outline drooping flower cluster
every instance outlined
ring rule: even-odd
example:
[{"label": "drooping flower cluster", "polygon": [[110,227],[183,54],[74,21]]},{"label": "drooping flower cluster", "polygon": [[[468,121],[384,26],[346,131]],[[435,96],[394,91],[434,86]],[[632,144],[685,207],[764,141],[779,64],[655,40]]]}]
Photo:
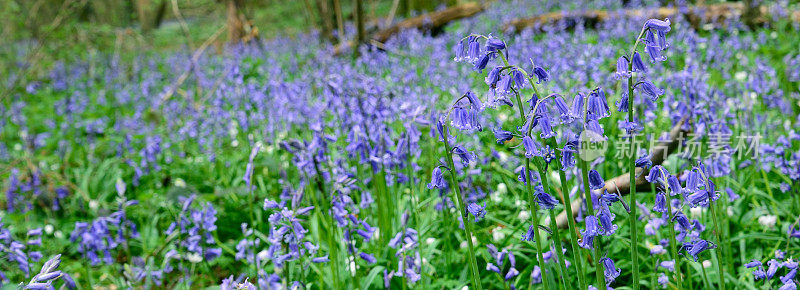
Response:
[{"label": "drooping flower cluster", "polygon": [[46,261],[42,266],[40,272],[36,275],[25,285],[24,289],[56,289],[53,285],[56,281],[60,279],[64,282],[63,285],[69,289],[76,289],[76,284],[70,275],[57,269],[60,265],[61,261],[60,259],[61,255],[59,254]]},{"label": "drooping flower cluster", "polygon": [[121,202],[117,211],[107,216],[97,218],[90,222],[76,222],[74,230],[70,233],[70,241],[78,244],[77,248],[79,253],[85,258],[89,260],[91,265],[95,266],[101,263],[108,265],[115,263],[112,252],[131,238],[138,239],[139,233],[136,224],[132,221],[128,219],[125,211],[127,207],[138,204],[138,201],[133,200]]},{"label": "drooping flower cluster", "polygon": [[[516,259],[513,253],[509,249],[505,248],[500,252],[494,244],[490,244],[486,246],[491,259],[487,262],[486,270],[494,272],[500,275],[504,281],[508,281],[519,275],[520,273],[516,268]],[[516,289],[512,282],[511,288]],[[506,270],[506,261],[508,261],[508,267]]]},{"label": "drooping flower cluster", "polygon": [[211,203],[205,203],[198,208],[193,206],[198,197],[194,194],[188,197],[179,197],[182,208],[177,220],[171,223],[165,232],[167,236],[176,236],[175,242],[170,250],[164,256],[165,263],[164,272],[168,273],[174,271],[173,262],[178,260],[179,270],[184,271],[188,271],[184,265],[184,261],[191,263],[198,263],[202,261],[212,261],[221,255],[221,249],[217,247],[213,235],[216,230],[217,212]]},{"label": "drooping flower cluster", "polygon": [[388,271],[384,269],[384,286],[389,289],[392,277],[404,277],[409,285],[412,285],[421,279],[421,270],[422,262],[418,248],[419,242],[418,232],[412,228],[405,228],[405,230],[397,233],[388,243],[389,247],[397,249],[395,256],[398,257],[398,263],[397,270]]}]

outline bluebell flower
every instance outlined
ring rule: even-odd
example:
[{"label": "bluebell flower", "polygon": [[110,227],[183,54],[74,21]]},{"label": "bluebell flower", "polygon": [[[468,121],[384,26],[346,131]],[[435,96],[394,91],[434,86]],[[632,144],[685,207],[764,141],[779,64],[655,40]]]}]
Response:
[{"label": "bluebell flower", "polygon": [[510,131],[506,131],[501,129],[496,129],[493,131],[497,140],[496,140],[498,144],[501,144],[514,138],[514,136]]},{"label": "bluebell flower", "polygon": [[570,120],[570,114],[569,109],[566,103],[563,98],[559,95],[554,96],[554,102],[555,106],[558,111],[560,119],[562,122],[566,122]]},{"label": "bluebell flower", "polygon": [[782,286],[777,289],[779,290],[796,290],[797,288],[797,286],[793,280],[788,280],[790,281],[785,282]]},{"label": "bluebell flower", "polygon": [[691,207],[708,206],[710,202],[716,200],[716,197],[718,197],[718,194],[713,194],[709,191],[702,189],[704,190],[699,190],[691,194],[686,198]]},{"label": "bluebell flower", "polygon": [[459,157],[460,158],[462,163],[467,164],[476,159],[476,157],[474,153],[465,150],[461,147],[460,146],[456,146],[452,149],[452,153]]},{"label": "bluebell flower", "polygon": [[634,71],[647,72],[647,68],[642,59],[638,51],[633,53],[632,66]]},{"label": "bluebell flower", "polygon": [[500,79],[500,72],[502,68],[501,66],[497,66],[488,72],[486,77],[485,78],[485,83],[491,87],[495,87],[497,83]]},{"label": "bluebell flower", "polygon": [[440,167],[436,167],[432,172],[431,182],[426,186],[430,189],[436,188],[443,189],[447,186],[446,185],[441,168]]},{"label": "bluebell flower", "polygon": [[460,40],[453,49],[455,56],[453,60],[456,62],[460,62],[461,61],[466,57],[464,44],[465,40]]},{"label": "bluebell flower", "polygon": [[656,101],[660,95],[664,95],[665,91],[657,87],[651,82],[650,81],[645,79],[638,84],[640,85],[642,89],[645,94],[649,95],[652,101]]},{"label": "bluebell flower", "polygon": [[658,45],[651,43],[648,42],[646,45],[645,50],[651,58],[651,62],[661,61],[665,61],[666,60],[666,56],[661,55],[661,49]]},{"label": "bluebell flower", "polygon": [[471,108],[467,108],[455,107],[451,114],[451,125],[456,128],[462,131],[469,132],[478,131],[482,131],[482,127],[479,121],[479,116],[477,111]]},{"label": "bluebell flower", "polygon": [[470,203],[467,207],[467,211],[475,217],[475,222],[477,222],[486,215],[486,204],[485,201],[483,206],[479,206],[478,204],[474,203]]},{"label": "bluebell flower", "polygon": [[779,268],[781,267],[781,263],[774,259],[770,259],[767,263],[768,267],[766,271],[766,275],[768,279],[772,279],[776,273]]},{"label": "bluebell flower", "polygon": [[468,49],[466,58],[463,60],[470,62],[475,62],[479,60],[481,52],[480,45],[480,43],[478,42],[476,37],[472,36],[468,38]]},{"label": "bluebell flower", "polygon": [[609,211],[607,206],[605,206],[597,213],[597,217],[600,225],[600,231],[604,236],[608,236],[613,235],[618,227],[617,225],[613,224],[614,219],[616,215]]},{"label": "bluebell flower", "polygon": [[665,20],[654,19],[650,19],[646,21],[644,26],[648,29],[650,29],[654,30],[658,32],[663,32],[665,33],[670,31],[671,29],[670,25],[671,25],[669,18],[665,18]]},{"label": "bluebell flower", "polygon": [[621,271],[621,269],[615,267],[614,261],[608,257],[604,257],[600,259],[600,263],[603,264],[604,268],[604,274],[606,278],[607,283],[610,284],[620,275]]},{"label": "bluebell flower", "polygon": [[629,102],[628,98],[628,94],[626,92],[622,92],[621,95],[621,99],[615,102],[615,106],[616,105],[618,109],[616,110],[619,112],[628,112]]},{"label": "bluebell flower", "polygon": [[659,267],[663,268],[671,272],[674,272],[675,270],[675,261],[673,260],[669,260],[667,261],[663,261],[659,263]]},{"label": "bluebell flower", "polygon": [[359,256],[360,258],[364,260],[369,264],[373,264],[377,262],[377,259],[372,255],[367,253],[361,252],[360,251]]},{"label": "bluebell flower", "polygon": [[553,130],[548,117],[544,116],[546,117],[539,117],[539,122],[541,132],[540,133],[540,137],[543,139],[548,139],[548,138],[556,136],[556,134]]},{"label": "bluebell flower", "polygon": [[573,144],[567,143],[563,147],[562,152],[562,157],[561,162],[562,166],[561,171],[567,171],[571,168],[575,166],[577,161],[576,160],[575,155],[577,152]]},{"label": "bluebell flower", "polygon": [[588,107],[588,111],[587,120],[596,120],[604,118],[610,116],[609,109],[606,98],[604,92],[602,88],[598,88],[598,89],[590,93],[588,99],[587,103]]},{"label": "bluebell flower", "polygon": [[677,177],[676,176],[670,175],[667,180],[667,182],[669,186],[670,191],[670,195],[672,196],[683,193],[683,189]]},{"label": "bluebell flower", "polygon": [[547,82],[549,79],[549,73],[543,68],[539,66],[535,66],[533,70],[533,74],[537,77],[537,84],[539,84],[542,82]]},{"label": "bluebell flower", "polygon": [[525,154],[526,158],[532,158],[536,156],[540,156],[541,153],[539,151],[534,140],[529,136],[524,136],[522,142],[524,147],[526,151]]},{"label": "bluebell flower", "polygon": [[653,208],[653,211],[663,213],[667,212],[666,202],[667,204],[666,195],[662,192],[660,192],[656,194],[655,200],[655,204]]},{"label": "bluebell flower", "polygon": [[513,77],[515,87],[521,89],[524,87],[525,83],[525,78],[524,74],[520,70],[514,69],[511,73]]},{"label": "bluebell flower", "polygon": [[603,178],[600,176],[599,172],[593,169],[589,171],[588,175],[590,187],[593,190],[597,190],[603,188],[605,185]]},{"label": "bluebell flower", "polygon": [[744,266],[749,269],[749,268],[760,267],[763,265],[761,261],[757,260],[753,259],[755,260],[751,260],[751,262],[746,263]]},{"label": "bluebell flower", "polygon": [[603,128],[596,119],[591,119],[593,120],[588,120],[585,124],[585,128],[590,131],[594,133],[599,137],[590,138],[591,142],[600,142],[608,139],[609,138],[604,135],[604,130]]},{"label": "bluebell flower", "polygon": [[[542,186],[537,186],[536,191],[537,202],[540,206],[542,209],[546,209],[547,210],[552,209],[559,204],[559,201],[556,199],[551,195],[545,192],[544,191],[541,187]],[[532,213],[530,214],[534,214],[536,213]]]},{"label": "bluebell flower", "polygon": [[628,58],[624,56],[620,56],[622,57],[619,57],[616,64],[616,68],[615,79],[626,78],[630,77],[631,74],[629,70],[628,71],[629,63]]},{"label": "bluebell flower", "polygon": [[470,103],[473,110],[477,112],[481,112],[483,111],[484,107],[480,99],[476,94],[471,91],[467,91],[464,96],[467,98]]},{"label": "bluebell flower", "polygon": [[496,38],[492,37],[494,36],[489,35],[487,40],[486,43],[486,50],[490,52],[494,52],[500,50],[506,49],[506,45],[504,41],[500,39]]},{"label": "bluebell flower", "polygon": [[503,96],[510,94],[513,80],[511,75],[502,75],[496,87],[496,93],[497,93]]},{"label": "bluebell flower", "polygon": [[592,215],[586,217],[585,222],[585,230],[581,231],[582,238],[579,242],[580,246],[587,249],[593,249],[593,243],[594,237],[599,234],[599,229],[598,222],[596,217]]},{"label": "bluebell flower", "polygon": [[585,95],[583,93],[579,92],[574,97],[570,106],[569,114],[572,119],[577,119],[582,120],[584,116],[584,99]]},{"label": "bluebell flower", "polygon": [[684,243],[682,247],[689,255],[691,255],[695,262],[699,261],[698,260],[698,255],[703,251],[712,249],[716,248],[716,245],[706,240],[699,239],[692,242]]},{"label": "bluebell flower", "polygon": [[475,61],[473,69],[479,73],[482,73],[483,69],[485,69],[489,62],[489,61],[495,57],[495,53],[488,53],[486,54],[476,61]]}]

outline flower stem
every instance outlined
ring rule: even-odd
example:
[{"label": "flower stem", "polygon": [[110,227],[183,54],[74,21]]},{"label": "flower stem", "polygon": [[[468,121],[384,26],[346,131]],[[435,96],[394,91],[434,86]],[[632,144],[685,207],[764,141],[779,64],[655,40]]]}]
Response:
[{"label": "flower stem", "polygon": [[[559,264],[560,275],[563,279],[557,280],[560,286],[565,287],[562,289],[567,289],[568,274],[566,266],[566,262],[562,250],[563,248],[560,235],[557,224],[557,215],[554,208],[549,210],[552,234],[551,238],[554,242],[555,246],[555,253],[557,256]],[[543,187],[545,192],[551,193],[548,177],[541,162],[537,162],[536,166],[537,166]],[[529,190],[530,199],[529,203],[534,202],[532,192]],[[530,211],[534,210],[532,205]],[[536,205],[538,211],[538,204],[537,206]],[[563,285],[561,282],[563,280]],[[536,161],[542,160],[540,159]]]},{"label": "flower stem", "polygon": [[675,265],[675,271],[677,290],[683,290],[682,282],[681,269],[680,259],[678,255],[677,244],[676,246],[677,241],[674,229],[674,221],[672,221],[671,216],[673,212],[671,205],[671,198],[668,197],[666,202],[667,206],[668,213],[669,213],[668,217],[670,221],[668,226],[670,241],[670,256],[674,259]]},{"label": "flower stem", "polygon": [[[600,262],[602,247],[601,238],[598,234],[594,241],[594,260],[596,269],[595,270],[598,288],[606,285],[605,277],[603,271],[603,267]],[[583,183],[585,199],[587,203],[587,211],[589,215],[594,215],[593,201],[591,195],[591,191],[589,183],[587,162],[583,160],[579,160],[581,171]]]},{"label": "flower stem", "polygon": [[[539,231],[538,204],[535,200],[534,191],[531,180],[527,180],[526,189],[528,193],[529,202],[529,206],[531,213],[532,224],[537,250],[537,257],[540,269],[541,269],[542,277],[543,289],[550,289],[549,284],[549,280],[545,273],[545,262],[543,256],[543,249],[542,240]],[[525,170],[530,171],[530,159],[526,158]]]},{"label": "flower stem", "polygon": [[[555,151],[554,165],[556,166],[561,181],[562,195],[564,199],[566,214],[567,212],[568,229],[570,233],[570,241],[572,252],[575,257],[575,261],[578,274],[578,281],[581,289],[587,289],[588,287],[585,278],[585,269],[583,265],[583,260],[580,253],[580,248],[578,245],[577,229],[571,205],[572,204],[566,177],[565,171],[559,169],[562,167],[561,160],[561,155],[560,151],[556,149]],[[558,148],[555,136],[548,139],[551,147]]]},{"label": "flower stem", "polygon": [[719,280],[720,289],[724,290],[727,289],[725,283],[724,271],[721,251],[722,243],[721,235],[720,234],[720,230],[717,213],[715,209],[716,208],[715,204],[711,204],[709,207],[712,213],[712,216],[715,228],[715,234],[717,239],[718,245],[717,249],[714,250],[717,257],[717,266],[718,270]]},{"label": "flower stem", "polygon": [[[628,218],[631,236],[631,247],[630,251],[631,255],[632,268],[633,290],[639,290],[639,274],[638,247],[639,243],[637,235],[637,225],[636,182],[636,149],[635,136],[634,132],[630,132],[629,162],[630,188],[630,206],[631,210]],[[634,122],[634,109],[633,78],[632,74],[628,79],[628,122]],[[632,62],[629,62],[629,71],[633,71]],[[630,54],[632,59],[633,53]]]},{"label": "flower stem", "polygon": [[456,197],[460,214],[464,225],[464,231],[468,248],[468,256],[471,270],[473,286],[480,290],[482,286],[480,282],[479,274],[472,241],[472,233],[471,224],[468,219],[467,213],[462,199],[460,187],[457,181],[455,170],[455,166],[453,161],[452,150],[448,140],[447,126],[445,124],[443,141],[445,148],[445,156],[446,162],[450,170],[449,171],[451,179],[452,188],[454,189],[453,193]]}]

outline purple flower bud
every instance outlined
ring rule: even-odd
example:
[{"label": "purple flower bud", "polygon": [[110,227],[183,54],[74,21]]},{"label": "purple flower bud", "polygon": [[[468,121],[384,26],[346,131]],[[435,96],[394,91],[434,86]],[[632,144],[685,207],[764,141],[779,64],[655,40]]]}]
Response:
[{"label": "purple flower bud", "polygon": [[667,180],[669,186],[670,192],[671,190],[670,195],[673,196],[682,193],[683,190],[679,181],[677,177],[672,175],[670,175]]},{"label": "purple flower bud", "polygon": [[504,49],[506,48],[506,44],[501,39],[495,38],[490,35],[486,43],[486,50],[492,52]]},{"label": "purple flower bud", "polygon": [[605,257],[600,259],[600,263],[603,264],[604,268],[604,274],[608,284],[612,283],[620,274],[621,273],[621,269],[615,267],[613,260],[607,257]]},{"label": "purple flower bud", "polygon": [[663,213],[667,212],[667,210],[666,203],[667,203],[665,194],[662,192],[656,193],[655,204],[653,208],[653,211]]},{"label": "purple flower bud", "polygon": [[667,261],[663,261],[659,263],[659,267],[663,268],[671,272],[674,272],[675,270],[675,262],[674,260],[671,260]]},{"label": "purple flower bud", "polygon": [[603,90],[601,88],[596,91],[594,91],[589,95],[588,100],[588,113],[587,120],[595,120],[604,118],[610,116],[609,109],[605,95]]},{"label": "purple flower bud", "polygon": [[497,66],[490,70],[485,78],[485,83],[491,87],[495,87],[496,83],[499,81],[500,77],[500,72],[502,68],[501,66]]},{"label": "purple flower bud", "polygon": [[768,279],[772,279],[775,274],[780,267],[781,263],[774,259],[772,259],[767,262],[768,266],[766,273]]},{"label": "purple flower bud", "polygon": [[616,64],[616,68],[615,79],[626,78],[630,77],[631,74],[628,69],[629,65],[628,59],[624,56],[620,56],[622,57],[619,57]]},{"label": "purple flower bud", "polygon": [[580,93],[576,94],[572,101],[569,113],[571,118],[576,119],[581,119],[582,121],[584,114],[584,94],[579,92]]},{"label": "purple flower bud", "polygon": [[486,215],[486,204],[484,201],[484,205],[482,207],[478,205],[475,203],[470,203],[467,207],[467,211],[475,217],[475,222],[477,222]]},{"label": "purple flower bud", "polygon": [[544,68],[537,66],[532,70],[534,74],[537,78],[537,84],[541,83],[542,82],[547,82],[549,79],[549,74]]},{"label": "purple flower bud", "polygon": [[632,64],[633,68],[634,71],[641,72],[647,72],[647,68],[640,55],[638,51],[633,54]]},{"label": "purple flower bud", "polygon": [[600,176],[599,172],[593,169],[589,171],[588,176],[590,187],[593,190],[597,190],[603,188],[605,185],[603,178]]},{"label": "purple flower bud", "polygon": [[514,138],[513,134],[509,131],[507,131],[500,129],[495,129],[494,132],[498,144],[501,144]]},{"label": "purple flower bud", "polygon": [[488,64],[489,61],[495,57],[495,53],[488,53],[486,54],[480,58],[475,61],[473,69],[479,73],[482,73],[483,69],[485,69]]},{"label": "purple flower bud", "polygon": [[640,85],[644,93],[650,96],[652,101],[656,101],[660,95],[662,95],[666,92],[657,87],[651,82],[648,80],[644,80],[638,85]]},{"label": "purple flower bud", "polygon": [[548,139],[548,138],[556,136],[556,134],[552,129],[552,127],[548,117],[544,116],[546,117],[542,117],[538,118],[541,132],[539,136],[543,139]]},{"label": "purple flower bud", "polygon": [[752,261],[745,264],[745,267],[749,269],[749,268],[760,267],[762,266],[762,262],[758,261],[760,260],[752,260]]},{"label": "purple flower bud", "polygon": [[469,37],[468,40],[468,49],[466,58],[464,60],[471,62],[477,62],[480,57],[481,52],[480,45],[480,44],[475,37]]},{"label": "purple flower bud", "polygon": [[360,252],[359,255],[360,258],[364,260],[369,264],[373,264],[377,262],[377,259],[372,255],[362,252]]},{"label": "purple flower bud", "polygon": [[671,30],[670,25],[671,24],[669,19],[665,17],[665,20],[651,19],[647,20],[644,25],[646,29],[652,29],[659,32],[663,32],[665,33],[670,31]]},{"label": "purple flower bud", "polygon": [[[539,189],[542,187],[537,187],[537,202],[540,206],[542,209],[546,209],[547,210],[552,209],[559,204],[558,200],[557,200],[551,195],[547,193],[542,190]],[[532,213],[530,214],[534,214],[536,213]]]},{"label": "purple flower bud", "polygon": [[487,262],[486,270],[498,273],[499,274],[501,273],[501,269],[500,269],[495,265],[493,263],[489,262],[488,264]]},{"label": "purple flower bud", "polygon": [[536,145],[534,140],[529,136],[524,136],[522,142],[526,152],[525,154],[526,158],[533,158],[534,156],[538,156],[541,154],[540,153]]}]

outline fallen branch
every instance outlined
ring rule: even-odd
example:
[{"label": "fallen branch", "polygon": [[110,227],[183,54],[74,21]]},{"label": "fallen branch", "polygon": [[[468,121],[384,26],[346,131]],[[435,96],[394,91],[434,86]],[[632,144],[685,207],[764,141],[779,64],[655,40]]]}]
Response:
[{"label": "fallen branch", "polygon": [[[680,142],[685,139],[683,138],[689,132],[683,129],[683,125],[686,119],[682,119],[670,130],[669,139],[660,142],[655,146],[650,159],[654,165],[659,165],[680,146]],[[626,173],[605,181],[605,188],[592,191],[595,194],[601,194],[605,191],[612,193],[618,192],[623,195],[627,195],[630,190],[630,178],[629,173]],[[645,179],[649,170],[642,172],[642,168],[636,168],[636,188],[640,191],[651,191],[650,187],[645,185],[649,184]],[[581,207],[584,203],[584,195],[579,195],[571,204],[573,215],[577,215]],[[566,211],[563,211],[557,216],[556,221],[559,228],[567,228],[567,216]],[[546,217],[543,224],[549,224],[550,218]],[[637,206],[633,204],[629,206]]]},{"label": "fallen branch", "polygon": [[[476,3],[465,3],[450,7],[440,11],[428,13],[415,17],[404,20],[374,34],[370,38],[371,42],[385,43],[390,38],[401,31],[409,29],[416,29],[426,31],[436,30],[444,26],[453,21],[472,16],[484,10],[484,6]],[[335,46],[333,54],[338,55],[353,46],[354,41],[347,41]]]},{"label": "fallen branch", "polygon": [[[512,20],[503,25],[504,32],[510,29],[521,31],[527,28],[540,29],[545,26],[558,24],[565,25],[569,28],[581,23],[590,27],[594,27],[605,21],[621,17],[643,17],[660,19],[674,17],[680,14],[684,15],[695,28],[705,23],[712,23],[723,24],[732,19],[740,19],[745,10],[745,6],[740,2],[696,6],[685,8],[666,7],[656,8],[630,9],[609,12],[604,10],[555,12],[538,15],[528,18]],[[759,6],[760,16],[752,20],[757,24],[764,24],[770,21],[768,6]],[[800,22],[800,11],[793,11],[789,17],[796,22]]]},{"label": "fallen branch", "polygon": [[159,103],[159,107],[169,99],[175,92],[188,78],[192,70],[202,55],[208,47],[211,44],[220,36],[223,31],[225,31],[225,26],[222,26],[197,49],[193,54],[190,60],[189,66],[179,77],[174,84],[170,86],[168,90],[162,95]]}]

